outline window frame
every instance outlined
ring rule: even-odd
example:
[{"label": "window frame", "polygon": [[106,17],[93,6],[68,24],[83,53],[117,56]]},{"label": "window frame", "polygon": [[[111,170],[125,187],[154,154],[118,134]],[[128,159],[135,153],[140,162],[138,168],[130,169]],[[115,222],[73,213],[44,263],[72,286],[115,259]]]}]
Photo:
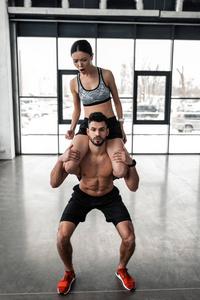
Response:
[{"label": "window frame", "polygon": [[[170,85],[171,79],[171,71],[135,71],[134,74],[134,90],[133,109],[133,124],[164,124],[169,125],[170,120],[170,116],[171,96],[171,83]],[[139,76],[164,76],[166,77],[165,96],[165,103],[164,120],[138,120],[137,117],[137,97],[138,93],[137,89],[138,79]]]}]

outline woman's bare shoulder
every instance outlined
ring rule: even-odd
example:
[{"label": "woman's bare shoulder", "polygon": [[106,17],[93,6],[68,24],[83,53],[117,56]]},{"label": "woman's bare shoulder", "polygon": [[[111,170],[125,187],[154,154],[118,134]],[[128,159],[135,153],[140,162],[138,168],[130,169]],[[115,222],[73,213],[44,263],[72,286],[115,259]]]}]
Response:
[{"label": "woman's bare shoulder", "polygon": [[78,90],[77,76],[75,76],[72,80],[71,78],[70,84],[70,88],[73,93],[73,91],[77,92]]},{"label": "woman's bare shoulder", "polygon": [[107,76],[111,76],[112,74],[111,70],[107,69],[101,68],[102,72],[102,74]]},{"label": "woman's bare shoulder", "polygon": [[114,78],[112,72],[110,70],[106,69],[101,69],[102,71],[102,75],[104,80],[106,84],[107,85],[109,86],[113,81]]},{"label": "woman's bare shoulder", "polygon": [[75,76],[72,80],[71,78],[70,85],[71,86],[76,86],[77,84],[77,76]]}]

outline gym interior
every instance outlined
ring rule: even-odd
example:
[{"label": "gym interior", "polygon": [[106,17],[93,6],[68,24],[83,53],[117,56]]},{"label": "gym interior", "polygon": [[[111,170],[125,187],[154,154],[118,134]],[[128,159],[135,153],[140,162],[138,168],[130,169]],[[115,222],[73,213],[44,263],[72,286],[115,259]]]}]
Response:
[{"label": "gym interior", "polygon": [[[53,189],[50,185],[50,173],[60,156],[69,146],[71,142],[65,139],[65,133],[70,127],[73,110],[73,101],[68,82],[79,73],[73,64],[70,53],[71,46],[77,39],[87,39],[92,46],[94,54],[93,65],[113,71],[123,110],[124,128],[127,138],[126,149],[137,162],[136,168],[140,178],[139,189],[135,192],[129,191],[123,178],[114,182],[120,191],[121,196],[131,215],[136,235],[136,249],[128,265],[128,270],[135,280],[137,288],[133,293],[125,290],[115,274],[119,259],[120,237],[112,224],[106,222],[101,212],[94,210],[88,215],[85,223],[79,224],[72,238],[74,267],[76,271],[76,279],[69,294],[65,295],[69,300],[122,299],[146,300],[150,299],[195,300],[200,298],[200,195],[200,58],[200,0],[195,0],[106,0],[1,0],[0,5],[0,75],[0,223],[1,227],[0,240],[0,300],[58,299],[57,286],[65,271],[56,247],[56,236],[61,215],[73,191],[73,186],[79,182],[76,176],[70,175],[59,188]],[[82,109],[79,125],[84,118]]]}]

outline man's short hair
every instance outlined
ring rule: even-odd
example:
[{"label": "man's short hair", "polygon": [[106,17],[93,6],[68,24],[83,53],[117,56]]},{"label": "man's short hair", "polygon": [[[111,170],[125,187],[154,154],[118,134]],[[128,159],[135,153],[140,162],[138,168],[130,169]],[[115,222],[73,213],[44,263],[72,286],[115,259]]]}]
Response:
[{"label": "man's short hair", "polygon": [[89,126],[89,125],[92,121],[97,122],[105,122],[107,128],[108,123],[107,125],[107,118],[103,113],[99,112],[93,112],[95,113],[91,113],[89,116],[88,121],[88,128]]}]

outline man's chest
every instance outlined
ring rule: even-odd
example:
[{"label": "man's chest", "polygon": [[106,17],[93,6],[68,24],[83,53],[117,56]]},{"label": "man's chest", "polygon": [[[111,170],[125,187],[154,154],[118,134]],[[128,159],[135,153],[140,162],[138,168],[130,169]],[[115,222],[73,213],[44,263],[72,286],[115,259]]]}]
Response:
[{"label": "man's chest", "polygon": [[86,157],[84,158],[82,163],[81,164],[81,171],[82,177],[94,178],[101,177],[109,177],[113,172],[112,165],[108,155],[102,155],[104,156],[96,157]]}]

